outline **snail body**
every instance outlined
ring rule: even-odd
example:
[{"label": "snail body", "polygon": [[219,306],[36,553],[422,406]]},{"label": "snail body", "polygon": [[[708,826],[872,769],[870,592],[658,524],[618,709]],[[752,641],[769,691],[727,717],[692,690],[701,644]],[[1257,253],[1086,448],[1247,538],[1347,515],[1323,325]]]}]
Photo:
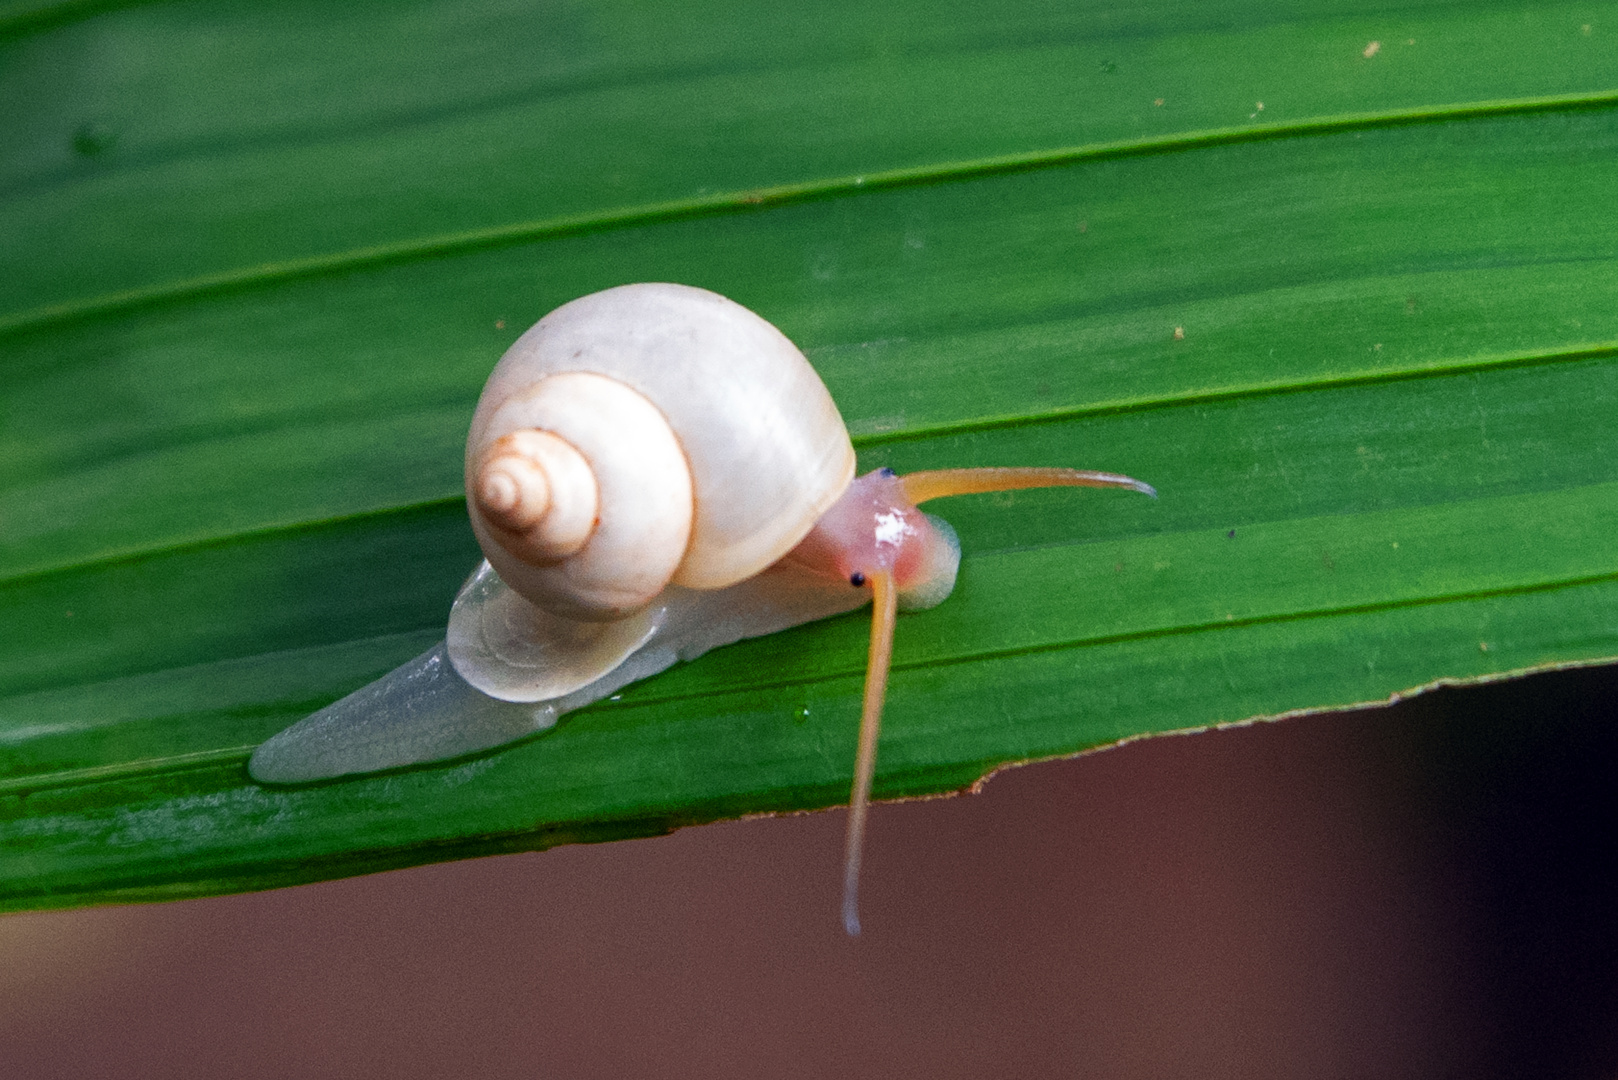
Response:
[{"label": "snail body", "polygon": [[256,749],[248,770],[261,783],[296,784],[441,760],[495,747],[553,726],[561,715],[711,649],[873,604],[872,640],[849,823],[843,920],[857,934],[856,882],[896,611],[932,607],[947,598],[955,583],[961,551],[953,530],[918,504],[947,495],[1047,486],[1123,487],[1155,495],[1150,486],[1125,476],[1060,468],[949,469],[898,476],[885,468],[854,479],[854,452],[835,404],[807,360],[778,329],[738,304],[702,289],[641,283],[590,294],[553,311],[518,339],[495,367],[474,412],[466,453],[467,506],[484,557],[452,605],[445,641],[378,680],[291,726]]}]

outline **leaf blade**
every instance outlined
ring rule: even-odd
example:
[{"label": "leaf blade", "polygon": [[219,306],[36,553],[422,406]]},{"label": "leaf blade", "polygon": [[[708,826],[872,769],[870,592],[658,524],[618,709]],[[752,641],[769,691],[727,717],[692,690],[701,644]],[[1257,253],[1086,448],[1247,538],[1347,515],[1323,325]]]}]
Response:
[{"label": "leaf blade", "polygon": [[[643,180],[689,200],[697,181],[729,176],[714,208],[626,217],[618,189],[580,182],[591,227],[520,232],[534,216],[506,197],[474,208],[503,242],[440,245],[409,190],[367,192],[376,220],[344,219],[312,196],[292,216],[333,226],[321,273],[262,272],[303,240],[251,222],[270,203],[248,198],[237,248],[200,226],[178,230],[143,256],[109,254],[71,231],[30,285],[73,311],[11,324],[0,342],[0,907],[53,906],[267,887],[442,858],[660,831],[736,813],[825,807],[845,797],[864,643],[859,615],[718,651],[572,717],[554,733],[460,763],[298,790],[252,786],[241,767],[249,746],[430,644],[475,551],[458,502],[460,434],[492,357],[546,308],[594,288],[648,277],[701,283],[754,306],[805,346],[846,414],[866,467],[1046,463],[1126,471],[1157,484],[1162,500],[1034,492],[946,505],[968,551],[959,594],[938,610],[902,619],[877,791],[890,797],[958,788],[1007,763],[1073,753],[1140,735],[1377,700],[1431,683],[1613,658],[1618,597],[1618,448],[1606,406],[1618,392],[1618,200],[1611,199],[1618,116],[1605,67],[1566,62],[1584,43],[1569,9],[1432,8],[1419,16],[1452,32],[1444,63],[1371,70],[1358,40],[1389,15],[1327,16],[1307,5],[1264,25],[1170,2],[1085,39],[1107,12],[1027,13],[990,50],[961,49],[974,17],[943,12],[917,50],[893,65],[857,54],[871,23],[828,29],[807,62],[867,72],[858,94],[901,86],[914,103],[955,73],[968,96],[1020,69],[1036,80],[1087,48],[1136,46],[1207,88],[1216,113],[1262,74],[1208,44],[1287,39],[1270,72],[1300,93],[1337,51],[1315,98],[1277,96],[1244,130],[1197,136],[1186,113],[1149,132],[1127,110],[1140,85],[1098,96],[1094,117],[1040,128],[1054,87],[984,103],[1030,121],[987,132],[940,96],[937,123],[879,157],[901,109],[839,127],[848,100],[809,89],[754,98],[705,173],[652,139]],[[119,218],[62,168],[48,108],[21,125],[24,165],[101,230]],[[0,42],[11,55],[166,24],[180,8],[156,3]],[[708,42],[695,20],[683,82],[785,78],[780,55],[726,71],[750,38]],[[765,116],[837,115],[803,155],[759,153]],[[221,207],[242,160],[211,151],[186,159]],[[228,289],[191,289],[184,245],[252,282]],[[178,100],[169,118],[201,141],[213,117]],[[793,197],[749,204],[745,184],[773,177]],[[97,301],[131,282],[162,294],[145,305]],[[651,25],[603,6],[594,13],[633,37]],[[40,222],[40,206],[0,186],[0,205]],[[843,179],[884,163],[910,173],[867,185]],[[619,154],[630,123],[580,153]],[[192,32],[253,10],[215,4]],[[1558,102],[1478,103],[1528,91],[1562,94]],[[355,197],[364,173],[337,169],[326,180]],[[451,158],[466,130],[450,122],[438,151]],[[1000,145],[1032,159],[970,163]],[[353,245],[408,245],[369,263]],[[654,94],[643,70],[612,92]],[[364,64],[332,79],[389,80]],[[329,99],[289,92],[274,108]],[[1136,144],[1097,148],[1107,131]]]}]

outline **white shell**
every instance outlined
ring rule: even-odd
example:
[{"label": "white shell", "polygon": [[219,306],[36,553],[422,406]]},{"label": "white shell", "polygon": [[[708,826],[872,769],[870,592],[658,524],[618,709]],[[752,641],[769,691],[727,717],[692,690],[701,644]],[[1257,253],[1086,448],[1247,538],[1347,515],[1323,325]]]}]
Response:
[{"label": "white shell", "polygon": [[600,489],[589,461],[570,443],[550,431],[529,428],[508,433],[491,444],[475,468],[475,486],[468,489],[468,498],[500,537],[501,546],[524,561],[539,565],[559,561],[582,550],[595,530],[599,511]]},{"label": "white shell", "polygon": [[[651,602],[644,581],[673,563],[666,581],[696,589],[724,588],[761,572],[797,544],[852,480],[855,456],[836,406],[812,367],[792,343],[767,321],[718,294],[687,286],[654,283],[623,286],[576,299],[550,313],[514,343],[495,368],[478,403],[467,447],[468,491],[475,491],[475,469],[495,440],[515,429],[503,429],[511,412],[544,381],[578,371],[604,376],[637,392],[660,412],[689,466],[691,497],[689,539],[682,550],[639,548],[621,569],[642,579],[611,596],[593,597],[577,583],[599,575],[549,567],[537,574],[503,547],[497,531],[469,498],[474,527],[491,563],[512,588],[545,609],[574,618],[614,618]],[[582,551],[557,566],[589,559],[616,508],[615,497],[590,448],[568,438],[595,467],[601,488],[601,524]],[[605,447],[640,432],[608,417],[592,445]],[[639,486],[633,500],[668,494],[666,474],[658,471]],[[586,415],[579,425],[599,423]]]},{"label": "white shell", "polygon": [[[515,434],[537,430],[553,433],[587,461],[599,493],[593,531],[577,554],[536,564],[506,542],[518,538],[495,527],[475,494],[468,502],[473,528],[491,564],[512,587],[553,613],[574,618],[618,618],[644,607],[668,584],[685,555],[692,529],[693,498],[691,473],[681,446],[661,412],[641,394],[614,379],[592,373],[576,372],[540,377],[505,399],[483,424],[481,445],[494,446]],[[477,480],[476,466],[485,456],[468,454],[469,491]]]}]

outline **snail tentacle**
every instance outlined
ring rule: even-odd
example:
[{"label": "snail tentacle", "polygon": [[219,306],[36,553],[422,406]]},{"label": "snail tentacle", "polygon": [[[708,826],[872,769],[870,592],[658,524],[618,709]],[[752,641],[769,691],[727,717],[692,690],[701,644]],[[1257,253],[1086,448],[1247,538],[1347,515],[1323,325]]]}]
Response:
[{"label": "snail tentacle", "polygon": [[844,888],[842,914],[846,933],[857,937],[861,930],[858,909],[858,886],[871,788],[873,783],[881,721],[891,660],[898,596],[891,570],[876,570],[869,577],[873,593],[873,614],[866,676],[845,847]]}]

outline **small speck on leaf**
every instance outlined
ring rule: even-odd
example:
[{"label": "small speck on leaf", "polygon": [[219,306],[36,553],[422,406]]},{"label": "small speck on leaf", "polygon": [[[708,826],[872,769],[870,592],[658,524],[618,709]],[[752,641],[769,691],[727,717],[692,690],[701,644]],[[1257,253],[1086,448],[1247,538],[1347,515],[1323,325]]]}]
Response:
[{"label": "small speck on leaf", "polygon": [[1235,539],[1238,532],[1234,529],[1230,529],[1227,534],[1227,539]]},{"label": "small speck on leaf", "polygon": [[1175,326],[1173,333],[1174,340],[1184,340],[1185,336],[1184,326]]},{"label": "small speck on leaf", "polygon": [[1163,106],[1165,102],[1164,98],[1159,97],[1159,98],[1154,99],[1153,106],[1159,107]]},{"label": "small speck on leaf", "polygon": [[1373,40],[1366,45],[1361,55],[1367,59],[1374,57],[1380,51],[1381,47],[1381,41]]},{"label": "small speck on leaf", "polygon": [[1490,651],[1490,646],[1487,642],[1479,641],[1479,648],[1480,652],[1486,652]]},{"label": "small speck on leaf", "polygon": [[118,140],[118,133],[102,123],[89,122],[80,126],[74,133],[71,140],[73,149],[81,156],[90,157],[99,155],[113,148]]},{"label": "small speck on leaf", "polygon": [[1108,60],[1101,63],[1100,67],[1100,71],[1105,74],[1110,74],[1115,73],[1117,66],[1113,60]]},{"label": "small speck on leaf", "polygon": [[494,325],[497,330],[504,329],[506,325],[505,319],[497,319]]}]

